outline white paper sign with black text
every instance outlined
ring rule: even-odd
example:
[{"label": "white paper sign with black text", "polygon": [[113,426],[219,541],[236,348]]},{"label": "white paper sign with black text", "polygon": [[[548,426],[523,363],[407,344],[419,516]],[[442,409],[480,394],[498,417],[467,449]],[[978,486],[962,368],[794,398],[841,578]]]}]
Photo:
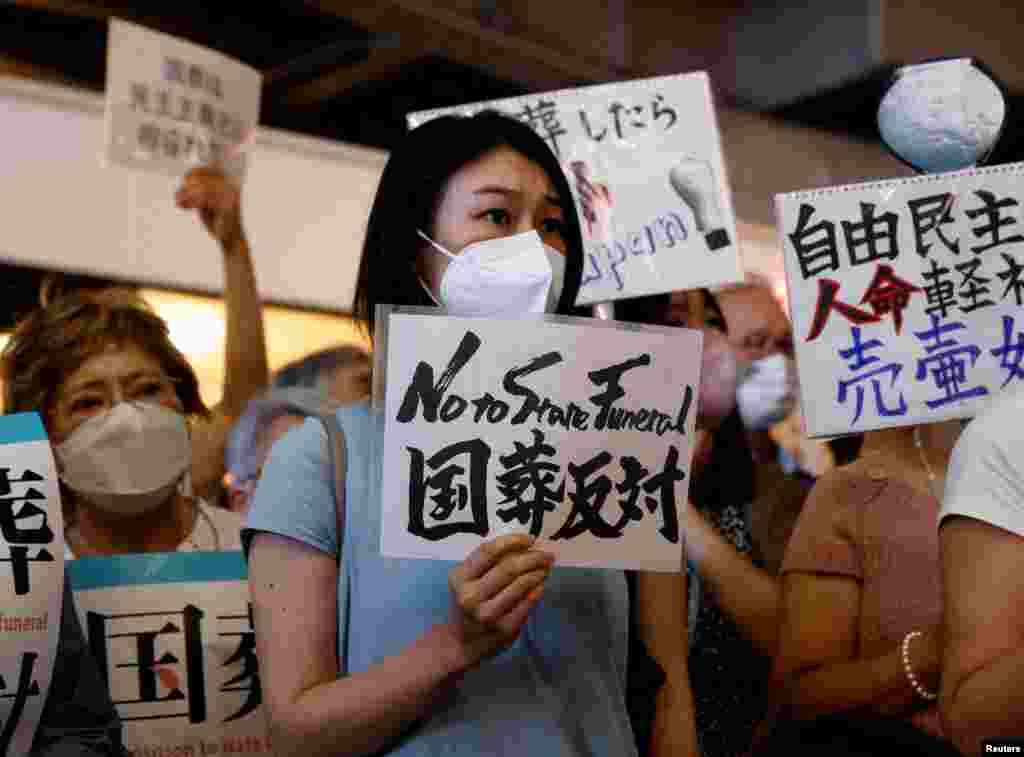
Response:
[{"label": "white paper sign with black text", "polygon": [[28,755],[48,694],[60,634],[64,576],[63,529],[59,485],[53,456],[40,416],[35,413],[21,413],[0,417],[0,755]]},{"label": "white paper sign with black text", "polygon": [[582,285],[577,301],[580,305],[735,282],[742,278],[734,213],[709,81],[705,72],[584,87],[412,113],[407,118],[412,128],[443,114],[469,115],[484,109],[498,110],[525,122],[543,137],[558,157],[575,195],[586,248]]},{"label": "white paper sign with black text", "polygon": [[227,172],[240,181],[244,175],[246,156],[238,147],[253,131],[259,122],[262,76],[258,71],[216,51],[118,19],[111,19],[109,28],[106,91],[106,159],[110,163],[180,175],[195,166],[220,160]]},{"label": "white paper sign with black text", "polygon": [[110,689],[112,700],[122,721],[124,744],[135,754],[271,754],[262,699],[245,563],[241,552],[227,552],[158,553],[82,558],[69,563],[69,572],[82,627],[92,653]]},{"label": "white paper sign with black text", "polygon": [[999,392],[1017,386],[1024,377],[1024,232],[1020,209],[1024,195],[1024,163],[776,196],[776,210],[784,252],[804,414],[810,436],[825,436],[974,416]]},{"label": "white paper sign with black text", "polygon": [[683,552],[680,512],[687,494],[699,375],[701,334],[683,329],[642,330],[537,320],[462,319],[436,315],[391,313],[388,317],[386,413],[381,550],[385,556],[461,560],[484,541],[509,533],[531,533],[556,555],[560,565],[680,571]]}]

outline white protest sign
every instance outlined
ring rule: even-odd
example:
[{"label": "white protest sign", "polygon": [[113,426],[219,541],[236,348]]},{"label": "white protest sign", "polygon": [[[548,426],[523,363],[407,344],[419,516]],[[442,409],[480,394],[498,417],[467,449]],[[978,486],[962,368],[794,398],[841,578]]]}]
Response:
[{"label": "white protest sign", "polygon": [[124,725],[124,744],[135,754],[272,754],[263,713],[245,563],[240,551],[148,554],[81,558],[67,564],[83,630],[93,655],[110,688],[111,696]]},{"label": "white protest sign", "polygon": [[1020,202],[1024,189],[1024,163],[776,196],[776,208],[784,252],[804,414],[809,436],[825,436],[974,416],[996,394],[1024,379],[1024,232]]},{"label": "white protest sign", "polygon": [[586,249],[581,290],[576,303],[580,305],[735,282],[742,279],[734,213],[708,77],[704,72],[585,87],[413,113],[407,117],[412,128],[440,115],[455,113],[467,115],[486,109],[500,110],[531,125],[555,152],[572,187],[579,212]]},{"label": "white protest sign", "polygon": [[462,560],[483,541],[512,532],[531,533],[556,555],[560,565],[680,571],[684,557],[679,512],[687,495],[700,363],[701,334],[681,329],[630,329],[563,321],[466,319],[436,315],[391,313],[388,317],[386,412],[381,550],[385,556]]},{"label": "white protest sign", "polygon": [[252,134],[259,121],[262,76],[257,70],[210,49],[118,19],[111,19],[109,28],[106,91],[106,132],[105,159],[110,163],[180,175],[192,167],[214,161],[222,161],[226,170],[239,181],[244,176],[246,157],[239,145]]},{"label": "white protest sign", "polygon": [[64,574],[63,545],[63,524],[58,480],[53,457],[41,419],[35,412],[0,417],[0,551],[0,755],[28,755],[48,695],[60,632]]}]

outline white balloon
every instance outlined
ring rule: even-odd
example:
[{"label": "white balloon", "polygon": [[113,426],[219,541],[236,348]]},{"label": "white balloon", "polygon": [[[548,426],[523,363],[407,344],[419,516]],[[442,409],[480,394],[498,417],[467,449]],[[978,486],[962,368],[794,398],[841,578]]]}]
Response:
[{"label": "white balloon", "polygon": [[999,87],[967,58],[904,67],[897,72],[897,79],[882,100],[878,114],[878,124],[882,137],[891,149],[904,160],[919,170],[930,173],[953,171],[975,166],[990,153],[998,138],[1006,116],[1006,103]]}]

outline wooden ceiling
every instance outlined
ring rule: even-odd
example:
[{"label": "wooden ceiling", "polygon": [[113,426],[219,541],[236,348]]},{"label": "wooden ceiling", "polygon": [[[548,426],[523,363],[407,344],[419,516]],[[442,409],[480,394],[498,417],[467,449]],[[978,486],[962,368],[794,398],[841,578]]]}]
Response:
[{"label": "wooden ceiling", "polygon": [[[215,48],[264,72],[262,124],[273,127],[388,149],[405,131],[404,117],[408,111],[577,85],[703,69],[710,71],[721,103],[743,107],[748,99],[738,95],[736,61],[754,38],[755,67],[774,71],[765,56],[779,55],[804,66],[799,50],[775,48],[827,17],[794,1],[768,5],[762,0],[659,0],[557,0],[301,0],[140,2],[81,0],[1,0],[0,5],[0,72],[103,91],[107,21],[112,15]],[[1018,50],[1012,12],[986,0],[968,9],[956,0],[936,0],[936,13],[916,14],[896,0],[851,0],[843,6],[852,23],[878,28],[877,50],[862,51],[867,63],[856,75],[827,91],[814,91],[773,111],[784,119],[875,140],[874,109],[881,85],[896,63],[933,55],[979,54],[1015,91],[1024,91],[1024,56]],[[822,40],[823,50],[831,43],[853,45],[855,35],[841,32]]]},{"label": "wooden ceiling", "polygon": [[[805,63],[798,50],[784,49],[799,26],[787,36],[775,6],[760,0],[657,0],[369,0],[151,1],[0,0],[0,74],[31,78],[102,92],[105,84],[107,20],[115,16],[219,50],[263,71],[262,125],[389,150],[405,133],[405,114],[411,111],[578,85],[704,69],[710,71],[720,104],[742,107],[747,104],[731,87],[737,80],[737,52],[750,53],[737,30],[756,37],[755,49],[746,59],[768,72],[758,82],[775,80],[770,56],[785,57],[798,72]],[[965,6],[957,0],[935,0],[941,8],[923,19],[895,0],[849,0],[850,18],[875,18],[884,23],[882,38],[863,71],[829,91],[817,91],[773,111],[782,119],[876,141],[875,112],[882,85],[896,63],[950,53],[980,55],[1017,92],[1024,91],[1024,49],[1015,43],[1014,9],[990,13],[985,4]],[[35,292],[38,274],[4,267],[3,289],[9,307],[18,292]],[[813,30],[817,11],[794,1],[782,0]],[[1024,130],[1016,131],[1006,159],[1024,159]],[[1012,97],[1011,110],[1024,115],[1022,98]],[[971,48],[956,47],[964,39]]]},{"label": "wooden ceiling", "polygon": [[727,55],[726,30],[731,19],[742,13],[740,0],[718,1],[710,8],[627,7],[626,0],[602,4],[540,0],[388,0],[342,2],[338,0],[266,0],[250,3],[179,0],[173,3],[18,0],[0,5],[0,72],[103,91],[107,20],[113,15],[214,48],[261,70],[265,77],[262,122],[269,126],[386,148],[403,134],[406,111],[584,84],[714,67]]}]

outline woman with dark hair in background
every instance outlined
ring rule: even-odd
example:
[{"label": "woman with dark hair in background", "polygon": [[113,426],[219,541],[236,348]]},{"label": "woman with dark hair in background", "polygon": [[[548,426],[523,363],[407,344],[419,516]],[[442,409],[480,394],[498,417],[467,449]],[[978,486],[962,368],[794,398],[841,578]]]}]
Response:
[{"label": "woman with dark hair in background", "polygon": [[[383,558],[379,555],[382,419],[362,403],[338,411],[348,447],[344,532],[338,531],[325,432],[310,420],[275,445],[254,497],[246,532],[263,693],[276,749],[279,755],[458,754],[628,755],[637,753],[626,703],[626,666],[630,611],[637,617],[637,630],[668,675],[657,699],[651,746],[655,754],[691,754],[694,750],[685,649],[685,595],[677,593],[679,575],[641,575],[635,605],[630,606],[626,581],[619,571],[554,567],[554,557],[536,548],[528,535],[511,535],[485,542],[460,564]],[[553,153],[528,126],[491,111],[468,118],[442,117],[412,131],[387,162],[371,213],[359,273],[354,312],[372,335],[376,305],[445,306],[452,315],[512,316],[570,311],[580,284],[583,246],[569,186]]]},{"label": "woman with dark hair in background", "polygon": [[689,666],[698,738],[703,756],[743,754],[749,747],[755,728],[765,710],[764,686],[768,681],[769,661],[774,652],[778,607],[778,581],[751,560],[752,542],[746,507],[754,497],[755,468],[744,425],[736,407],[737,359],[725,332],[725,321],[713,295],[705,290],[691,290],[616,302],[616,319],[682,327],[703,331],[704,342],[697,426],[703,433],[695,451],[689,501],[683,510],[691,586],[689,594]]}]

